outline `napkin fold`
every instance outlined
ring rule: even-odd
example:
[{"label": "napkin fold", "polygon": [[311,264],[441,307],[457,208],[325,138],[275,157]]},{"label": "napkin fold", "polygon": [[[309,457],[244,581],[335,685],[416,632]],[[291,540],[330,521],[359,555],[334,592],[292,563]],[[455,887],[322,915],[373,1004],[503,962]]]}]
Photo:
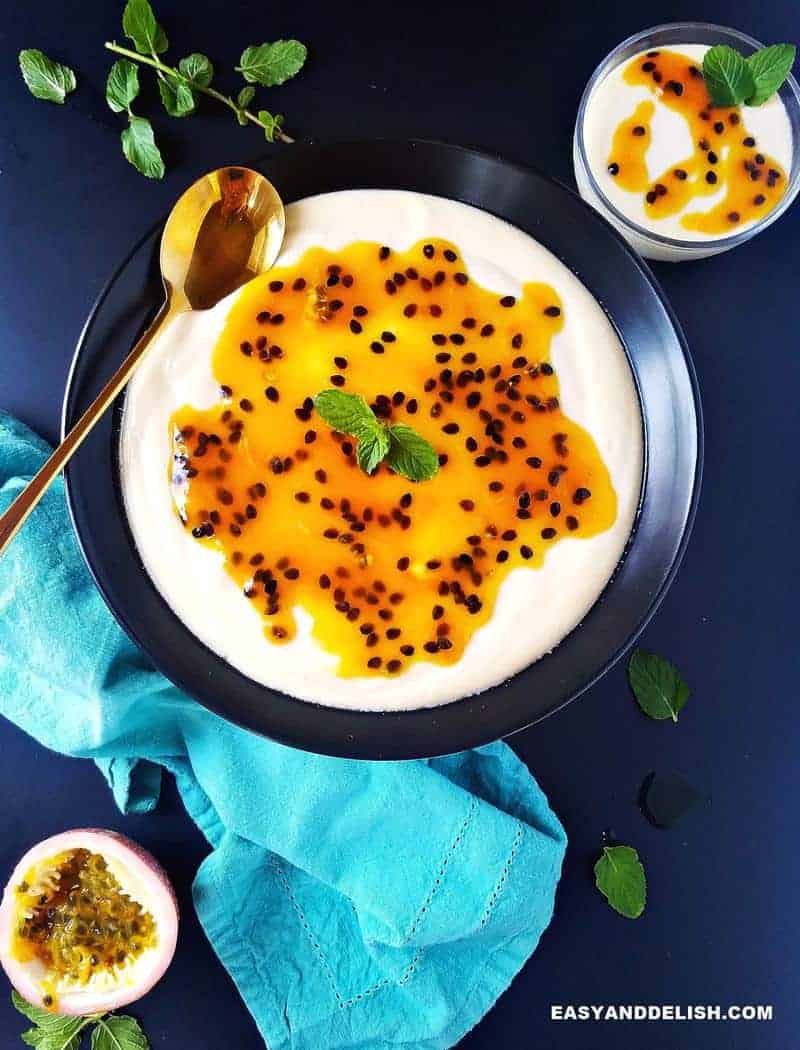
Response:
[{"label": "napkin fold", "polygon": [[[528,770],[504,743],[429,761],[378,763],[341,760],[307,754],[267,741],[223,721],[180,692],[153,668],[117,625],[96,590],[77,549],[59,479],[0,561],[0,712],[49,748],[96,760],[123,812],[147,812],[157,803],[162,768],[174,774],[185,806],[213,848],[194,879],[193,895],[198,916],[218,956],[229,971],[271,1050],[329,1050],[409,1047],[436,1050],[454,1045],[494,1003],[535,948],[550,919],[566,841],[564,831]],[[0,413],[0,512],[5,508],[50,452],[45,442],[10,416]]]}]

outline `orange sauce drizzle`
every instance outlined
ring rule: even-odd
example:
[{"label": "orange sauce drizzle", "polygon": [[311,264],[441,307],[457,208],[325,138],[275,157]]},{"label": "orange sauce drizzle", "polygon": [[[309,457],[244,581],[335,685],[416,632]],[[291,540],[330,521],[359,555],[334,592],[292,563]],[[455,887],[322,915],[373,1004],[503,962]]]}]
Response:
[{"label": "orange sauce drizzle", "polygon": [[694,211],[681,216],[681,224],[688,229],[712,235],[725,234],[770,212],[784,195],[787,179],[783,167],[772,157],[764,153],[746,127],[741,107],[713,107],[701,71],[692,59],[675,51],[651,51],[632,60],[623,73],[626,83],[647,87],[663,104],[686,119],[694,146],[692,156],[681,159],[651,180],[644,157],[651,143],[651,124],[656,105],[648,99],[639,103],[631,116],[620,123],[614,134],[607,170],[624,190],[644,194],[646,214],[655,221],[682,211],[691,200],[726,192],[721,200],[706,211]]},{"label": "orange sauce drizzle", "polygon": [[[227,573],[263,618],[266,638],[279,644],[295,636],[294,608],[301,605],[313,619],[313,635],[323,648],[339,656],[339,675],[398,674],[416,660],[456,662],[474,631],[489,619],[500,584],[512,568],[541,566],[548,547],[594,535],[612,526],[618,505],[610,477],[591,436],[561,411],[558,380],[550,361],[550,340],[564,325],[557,291],[545,284],[528,283],[520,300],[482,289],[469,277],[454,244],[432,239],[401,253],[376,244],[356,243],[336,252],[312,247],[295,266],[275,270],[248,285],[233,306],[213,355],[213,373],[220,385],[220,402],[202,412],[186,404],[171,419],[172,460],[169,475],[184,525],[198,541],[224,552]],[[433,480],[415,484],[382,465],[369,477],[356,464],[353,438],[332,431],[314,412],[312,397],[330,386],[363,395],[382,420],[408,423],[433,444],[442,465]]]}]

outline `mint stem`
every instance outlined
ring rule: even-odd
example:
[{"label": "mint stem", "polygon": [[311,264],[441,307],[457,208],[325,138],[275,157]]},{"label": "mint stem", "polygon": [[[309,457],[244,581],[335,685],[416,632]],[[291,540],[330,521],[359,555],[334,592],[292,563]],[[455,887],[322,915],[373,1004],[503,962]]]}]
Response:
[{"label": "mint stem", "polygon": [[[104,47],[112,52],[154,68],[161,77],[165,73],[185,80],[177,69],[162,62],[155,57],[149,57],[122,46],[114,42],[105,42]],[[246,109],[239,107],[231,97],[224,95],[213,88],[196,85],[189,81],[193,90],[213,98],[230,108],[237,116],[241,113],[246,119],[264,130],[263,126],[256,115]],[[285,143],[291,143],[295,140],[277,127],[274,132],[275,138]]]}]

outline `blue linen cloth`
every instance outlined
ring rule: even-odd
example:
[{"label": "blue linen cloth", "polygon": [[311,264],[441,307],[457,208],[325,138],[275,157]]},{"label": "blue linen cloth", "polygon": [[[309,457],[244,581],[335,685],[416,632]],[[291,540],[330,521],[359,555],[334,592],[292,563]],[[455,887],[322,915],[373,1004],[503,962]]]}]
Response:
[{"label": "blue linen cloth", "polygon": [[[412,1047],[434,1050],[452,1046],[487,1012],[535,948],[550,916],[566,843],[565,833],[527,769],[503,743],[443,758],[402,763],[345,761],[303,753],[247,733],[213,715],[165,680],[119,628],[96,590],[76,547],[59,479],[0,561],[0,711],[48,748],[97,761],[123,812],[147,812],[157,803],[162,767],[173,773],[187,809],[213,848],[194,879],[193,896],[200,921],[271,1049],[324,1050]],[[12,417],[0,413],[0,512],[6,507],[50,451],[44,442]]]}]

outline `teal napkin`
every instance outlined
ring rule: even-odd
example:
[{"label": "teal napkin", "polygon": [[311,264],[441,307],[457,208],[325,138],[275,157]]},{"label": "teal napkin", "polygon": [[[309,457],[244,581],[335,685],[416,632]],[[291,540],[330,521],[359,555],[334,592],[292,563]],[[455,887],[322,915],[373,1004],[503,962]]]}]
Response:
[{"label": "teal napkin", "polygon": [[[277,745],[230,725],[188,698],[157,673],[112,619],[80,558],[58,481],[0,561],[0,712],[49,748],[98,762],[123,812],[147,812],[156,804],[162,768],[173,773],[188,811],[213,848],[196,875],[193,891],[198,916],[217,954],[233,978],[270,1049],[323,1050],[412,1047],[434,1050],[454,1045],[494,1003],[535,948],[550,919],[566,841],[564,831],[526,768],[503,743],[443,758],[403,763],[355,762],[316,756]],[[0,413],[0,512],[38,468],[49,449],[44,442],[13,418]]]}]

